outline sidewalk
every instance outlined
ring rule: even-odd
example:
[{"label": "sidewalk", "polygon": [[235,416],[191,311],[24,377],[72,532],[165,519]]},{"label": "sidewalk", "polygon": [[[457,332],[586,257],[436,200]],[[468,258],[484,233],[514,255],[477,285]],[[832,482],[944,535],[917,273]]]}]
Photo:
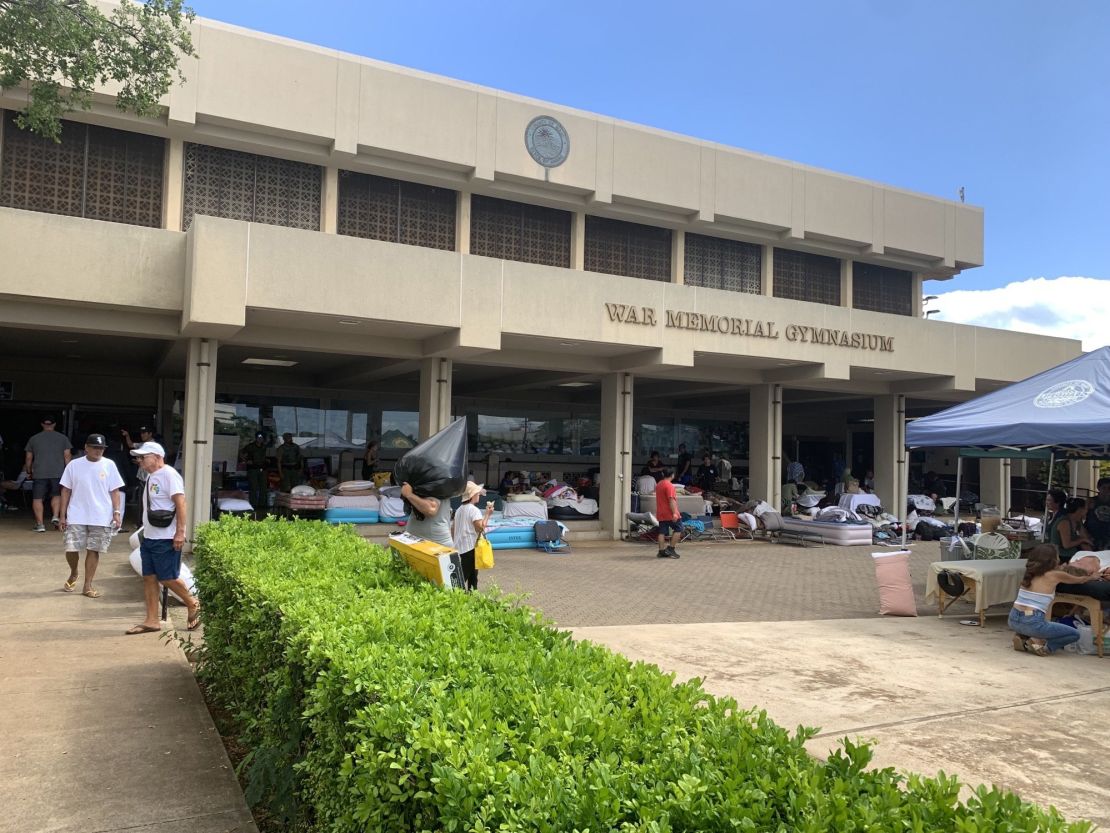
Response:
[{"label": "sidewalk", "polygon": [[[60,590],[67,574],[60,533],[33,534],[26,514],[0,519],[0,750],[0,833],[106,833],[125,830],[131,833],[252,833],[257,830],[186,659],[176,644],[168,644],[157,634],[125,637],[124,630],[142,619],[142,587],[128,563],[127,537],[119,536],[101,563],[95,583],[104,595],[97,600]],[[184,607],[171,605],[171,615],[183,629]]]}]

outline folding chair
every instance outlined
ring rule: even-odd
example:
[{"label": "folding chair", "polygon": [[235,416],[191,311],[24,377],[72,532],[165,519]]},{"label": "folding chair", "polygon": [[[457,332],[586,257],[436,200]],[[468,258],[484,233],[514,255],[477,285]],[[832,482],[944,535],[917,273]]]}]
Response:
[{"label": "folding chair", "polygon": [[811,542],[824,546],[824,541],[820,534],[803,532],[786,529],[783,523],[782,516],[778,513],[769,511],[760,516],[771,543],[793,543],[808,546]]},{"label": "folding chair", "polygon": [[752,531],[740,525],[737,512],[731,511],[722,511],[719,516],[721,529],[722,532],[727,534],[732,540],[745,536],[750,540],[755,540]]}]

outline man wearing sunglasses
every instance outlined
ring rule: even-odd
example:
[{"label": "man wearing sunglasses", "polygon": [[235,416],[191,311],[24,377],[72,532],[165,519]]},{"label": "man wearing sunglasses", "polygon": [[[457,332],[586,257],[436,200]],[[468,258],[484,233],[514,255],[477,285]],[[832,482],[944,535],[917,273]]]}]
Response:
[{"label": "man wearing sunglasses", "polygon": [[79,575],[80,553],[85,550],[85,575],[82,594],[91,598],[98,598],[102,594],[92,585],[101,554],[107,552],[112,536],[120,528],[122,503],[121,492],[124,482],[114,462],[104,456],[107,444],[103,434],[90,434],[85,441],[85,457],[74,459],[67,464],[60,479],[61,491],[59,513],[59,526],[64,534],[66,558],[71,572],[63,587],[66,592],[75,591]]}]

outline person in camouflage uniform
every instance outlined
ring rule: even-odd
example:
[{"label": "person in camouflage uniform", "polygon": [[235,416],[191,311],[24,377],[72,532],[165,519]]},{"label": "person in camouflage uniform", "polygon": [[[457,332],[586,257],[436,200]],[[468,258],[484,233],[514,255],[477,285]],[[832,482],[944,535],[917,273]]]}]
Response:
[{"label": "person in camouflage uniform", "polygon": [[281,491],[288,493],[295,486],[300,484],[303,464],[301,451],[298,445],[294,443],[292,434],[287,432],[283,436],[283,444],[278,447],[277,454],[281,478]]},{"label": "person in camouflage uniform", "polygon": [[266,477],[267,451],[264,434],[260,432],[255,435],[254,442],[247,444],[240,452],[240,461],[246,466],[249,483],[249,496],[251,504],[257,517],[260,513],[264,515],[267,509],[267,481]]}]

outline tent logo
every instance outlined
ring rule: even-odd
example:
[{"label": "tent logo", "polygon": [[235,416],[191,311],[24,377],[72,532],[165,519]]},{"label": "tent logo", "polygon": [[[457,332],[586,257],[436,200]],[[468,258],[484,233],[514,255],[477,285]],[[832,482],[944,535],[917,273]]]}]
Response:
[{"label": "tent logo", "polygon": [[1036,408],[1059,408],[1072,406],[1086,400],[1094,391],[1094,386],[1085,380],[1069,380],[1054,385],[1046,389],[1036,396],[1033,403]]}]

